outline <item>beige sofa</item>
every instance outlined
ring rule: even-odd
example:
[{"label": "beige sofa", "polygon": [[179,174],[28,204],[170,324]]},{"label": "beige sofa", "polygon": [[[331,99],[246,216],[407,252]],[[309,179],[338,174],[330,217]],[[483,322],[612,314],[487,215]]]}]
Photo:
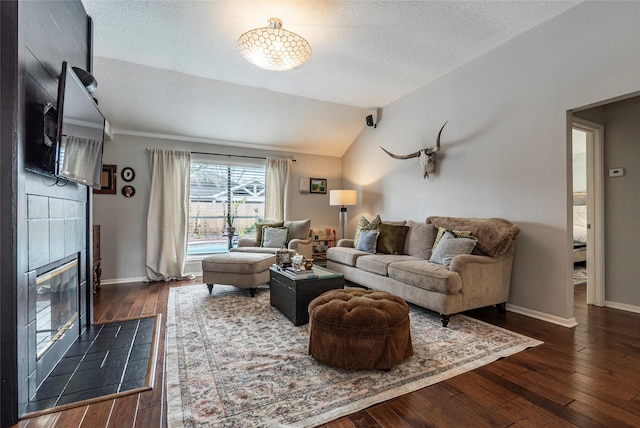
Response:
[{"label": "beige sofa", "polygon": [[[354,239],[339,240],[337,247],[329,248],[327,252],[327,268],[343,273],[345,279],[368,288],[382,290],[402,298],[409,302],[439,313],[443,324],[446,328],[451,315],[471,309],[493,305],[497,305],[499,310],[504,311],[504,305],[508,301],[515,244],[520,229],[509,221],[497,218],[486,219],[443,217],[428,217],[425,223],[408,222],[393,222],[393,226],[384,226],[380,228],[387,231],[395,226],[403,226],[406,231],[402,251],[395,254],[370,253],[354,248]],[[446,230],[453,231],[458,236],[470,235],[476,242],[472,254],[459,254],[452,257],[448,266],[430,261],[438,232],[442,233]],[[378,242],[384,236],[378,235]]]},{"label": "beige sofa", "polygon": [[284,246],[289,249],[290,255],[300,254],[307,258],[311,258],[313,251],[313,240],[310,234],[311,219],[304,219],[306,220],[278,222],[261,222],[256,225],[256,237],[241,237],[238,241],[238,246],[229,250],[233,252],[273,254],[282,246],[278,245],[273,246],[264,240],[264,228],[269,227],[287,230]]}]

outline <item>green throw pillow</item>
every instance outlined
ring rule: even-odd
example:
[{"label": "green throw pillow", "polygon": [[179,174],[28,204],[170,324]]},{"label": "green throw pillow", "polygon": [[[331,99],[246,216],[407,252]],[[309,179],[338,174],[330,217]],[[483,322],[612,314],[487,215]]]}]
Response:
[{"label": "green throw pillow", "polygon": [[402,225],[395,225],[384,223],[380,223],[378,227],[379,234],[377,242],[377,252],[382,253],[395,255],[404,253],[404,248],[405,240],[409,227]]}]

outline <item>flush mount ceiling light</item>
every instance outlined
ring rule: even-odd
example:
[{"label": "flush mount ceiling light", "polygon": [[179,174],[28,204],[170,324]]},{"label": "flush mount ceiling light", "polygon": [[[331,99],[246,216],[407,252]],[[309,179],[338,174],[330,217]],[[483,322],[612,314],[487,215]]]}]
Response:
[{"label": "flush mount ceiling light", "polygon": [[263,69],[274,71],[284,71],[293,69],[305,63],[311,57],[311,48],[308,42],[298,34],[282,29],[282,23],[280,19],[276,18],[270,18],[268,27],[254,29],[242,34],[238,40],[238,48],[242,56],[251,63]]}]

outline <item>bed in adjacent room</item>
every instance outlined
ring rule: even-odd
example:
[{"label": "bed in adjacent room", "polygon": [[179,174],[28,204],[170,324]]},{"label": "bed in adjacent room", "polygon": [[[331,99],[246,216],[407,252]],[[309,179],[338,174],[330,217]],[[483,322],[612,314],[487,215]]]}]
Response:
[{"label": "bed in adjacent room", "polygon": [[573,259],[574,263],[582,262],[586,262],[587,234],[587,218],[586,193],[582,192],[575,192],[573,199]]}]

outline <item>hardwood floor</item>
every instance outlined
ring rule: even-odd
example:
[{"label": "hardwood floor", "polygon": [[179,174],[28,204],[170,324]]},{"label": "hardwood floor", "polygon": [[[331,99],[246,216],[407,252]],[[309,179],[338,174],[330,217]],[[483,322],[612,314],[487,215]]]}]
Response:
[{"label": "hardwood floor", "polygon": [[[372,407],[324,425],[323,428],[384,427],[572,427],[640,427],[640,315],[612,309],[594,307],[585,305],[585,285],[576,288],[575,316],[579,323],[575,329],[568,329],[509,312],[502,315],[493,308],[471,311],[469,315],[543,341],[542,345],[506,358],[440,383]],[[166,426],[166,407],[164,393],[164,325],[156,374],[156,388],[150,391],[24,420],[14,427],[65,427],[124,427],[157,428]],[[191,281],[149,284],[104,285],[95,300],[95,321],[103,321],[159,313],[165,318],[169,287],[202,283],[198,278]]]}]

